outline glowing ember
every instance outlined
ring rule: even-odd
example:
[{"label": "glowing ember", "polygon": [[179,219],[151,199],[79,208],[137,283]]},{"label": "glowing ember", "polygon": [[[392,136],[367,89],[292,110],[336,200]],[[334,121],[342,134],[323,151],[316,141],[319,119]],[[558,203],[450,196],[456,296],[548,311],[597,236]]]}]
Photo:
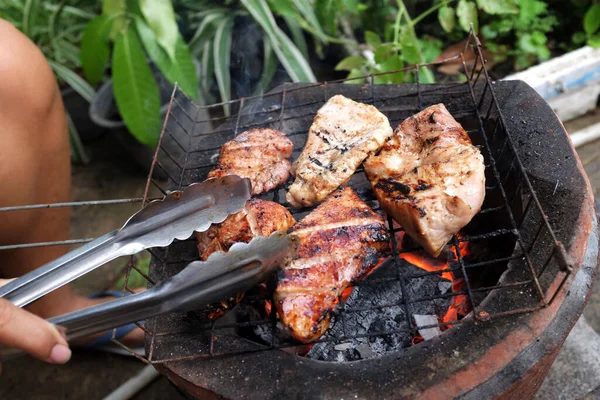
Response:
[{"label": "glowing ember", "polygon": [[[450,267],[449,262],[458,261],[456,250],[453,245],[452,256],[447,262],[433,257],[424,251],[415,251],[404,253],[400,253],[399,257],[417,267],[429,272],[438,272],[442,278],[452,282],[452,293],[460,293],[466,289],[466,285],[463,278],[454,278],[453,272],[449,271]],[[447,312],[439,323],[448,323],[459,319],[467,315],[470,310],[470,306],[467,295],[461,294],[453,296],[453,301]],[[465,257],[470,253],[467,242],[459,242],[459,250],[461,257]],[[403,241],[405,232],[396,232],[396,240],[401,248]],[[423,340],[420,337],[412,339],[415,344]],[[463,235],[459,234],[456,236],[460,239]],[[452,326],[447,324],[446,327]]]}]

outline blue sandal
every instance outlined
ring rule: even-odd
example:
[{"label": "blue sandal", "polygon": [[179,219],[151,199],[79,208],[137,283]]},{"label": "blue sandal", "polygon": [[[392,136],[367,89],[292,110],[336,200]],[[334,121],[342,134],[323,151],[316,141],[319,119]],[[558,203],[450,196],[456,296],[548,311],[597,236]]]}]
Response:
[{"label": "blue sandal", "polygon": [[[111,329],[90,343],[89,343],[81,347],[126,355],[131,355],[131,354],[112,342],[114,329]],[[115,339],[119,340],[138,327],[134,322],[133,323],[116,328]],[[122,293],[118,291],[105,291],[88,296],[89,299],[97,299],[109,297],[113,297],[118,298],[122,297]],[[143,345],[138,348],[133,348],[132,350],[141,355],[145,354]],[[128,292],[125,292],[125,297],[132,294]]]}]

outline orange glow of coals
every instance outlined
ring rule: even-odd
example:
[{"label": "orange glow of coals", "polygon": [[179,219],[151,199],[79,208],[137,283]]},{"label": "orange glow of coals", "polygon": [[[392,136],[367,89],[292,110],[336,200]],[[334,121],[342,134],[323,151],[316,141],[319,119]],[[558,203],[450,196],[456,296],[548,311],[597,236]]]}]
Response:
[{"label": "orange glow of coals", "polygon": [[[428,272],[434,272],[445,271],[438,273],[442,278],[452,282],[452,293],[459,293],[465,290],[466,286],[464,279],[460,277],[455,279],[452,272],[448,271],[450,267],[449,262],[459,261],[456,253],[456,249],[453,245],[452,257],[447,261],[440,260],[435,258],[424,251],[414,251],[399,254],[399,257],[411,264]],[[440,322],[443,323],[448,323],[452,321],[456,321],[460,318],[466,316],[470,310],[468,296],[463,294],[453,296],[451,305],[446,313]],[[462,259],[470,253],[468,243],[459,241],[458,250]],[[401,231],[396,234],[396,240],[401,249],[405,232]],[[414,345],[422,340],[420,337],[413,338]],[[456,238],[460,239],[463,236],[459,233]],[[450,327],[449,323],[446,327]]]}]

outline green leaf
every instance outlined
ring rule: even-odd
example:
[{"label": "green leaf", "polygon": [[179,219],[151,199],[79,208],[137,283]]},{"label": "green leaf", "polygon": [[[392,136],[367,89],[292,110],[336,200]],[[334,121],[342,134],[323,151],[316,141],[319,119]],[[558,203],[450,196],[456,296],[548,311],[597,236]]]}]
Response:
[{"label": "green leaf", "polygon": [[574,44],[579,45],[580,45],[586,42],[587,36],[584,31],[577,31],[579,32],[575,32],[572,36],[572,40]]},{"label": "green leaf", "polygon": [[74,163],[81,163],[85,165],[89,164],[89,158],[81,141],[80,136],[76,127],[70,115],[66,112],[66,116],[71,152],[71,157]]},{"label": "green leaf", "polygon": [[23,9],[23,13],[22,24],[21,29],[24,34],[31,39],[34,39],[34,28],[36,27],[36,23],[39,9],[39,0],[26,0]]},{"label": "green leaf", "polygon": [[547,38],[545,34],[539,31],[535,31],[531,33],[526,33],[519,36],[518,41],[518,47],[524,52],[528,54],[532,54],[537,56],[543,60],[547,59],[550,55],[550,51],[546,46]]},{"label": "green leaf", "polygon": [[159,43],[171,58],[175,58],[175,53],[178,34],[178,29],[172,4],[170,0],[139,0],[140,9],[148,24],[153,31]]},{"label": "green leaf", "polygon": [[[404,76],[404,71],[398,71],[398,72],[381,75],[375,77],[375,83],[386,84],[398,84],[403,82]],[[404,66],[402,59],[398,56],[391,57],[380,65],[380,72],[390,72],[402,69]]]},{"label": "green leaf", "polygon": [[496,15],[511,14],[515,14],[519,13],[519,10],[511,0],[477,0],[477,4],[482,10],[488,14]]},{"label": "green leaf", "polygon": [[585,32],[589,35],[595,33],[600,27],[600,4],[593,4],[586,13],[584,17],[583,25]]},{"label": "green leaf", "polygon": [[416,64],[420,62],[421,58],[418,50],[417,47],[413,46],[402,46],[401,56],[403,60],[410,64]]},{"label": "green leaf", "polygon": [[435,78],[432,71],[429,68],[425,67],[420,67],[419,70],[419,79],[420,83],[427,83],[425,84],[435,83]]},{"label": "green leaf", "polygon": [[343,8],[349,12],[353,14],[357,14],[359,11],[360,6],[360,2],[357,0],[342,0]]},{"label": "green leaf", "polygon": [[459,2],[456,11],[459,20],[459,24],[464,31],[469,32],[470,30],[470,23],[473,23],[474,31],[477,32],[478,30],[478,25],[477,8],[475,4],[471,1],[463,0],[459,0]]},{"label": "green leaf", "polygon": [[337,35],[337,31],[336,14],[338,12],[339,2],[336,0],[316,0],[314,5],[316,13],[318,17],[321,24],[328,33],[332,35]]},{"label": "green leaf", "polygon": [[409,27],[404,27],[400,35],[401,51],[401,55],[402,59],[408,63],[412,64],[421,63],[421,55],[418,47],[418,43],[414,43],[414,38]]},{"label": "green leaf", "polygon": [[160,94],[151,70],[147,63],[143,49],[134,29],[128,29],[125,34],[116,38],[112,64],[113,91],[120,114],[129,130],[138,141],[149,146],[153,146],[157,144],[160,133]]},{"label": "green leaf", "polygon": [[391,56],[394,51],[393,50],[393,43],[384,43],[378,47],[374,50],[374,57],[375,63],[380,64],[384,62]]},{"label": "green leaf", "polygon": [[589,38],[587,42],[588,45],[594,48],[600,48],[600,33]]},{"label": "green leaf", "polygon": [[65,6],[66,0],[61,0],[56,10],[53,12],[49,21],[49,35],[50,41],[51,41],[55,40],[57,33],[58,24],[63,10]]},{"label": "green leaf", "polygon": [[198,99],[199,82],[197,70],[192,56],[182,36],[178,35],[175,54],[175,63],[172,63],[172,71],[164,75],[168,77],[172,74],[177,76],[177,79],[174,79],[183,92],[194,100]]},{"label": "green leaf", "polygon": [[[346,78],[346,81],[343,83],[354,84],[362,84],[366,82],[365,78],[363,78],[364,73],[363,71],[359,69],[355,69],[350,72]],[[362,78],[362,79],[353,79],[355,78]]]},{"label": "green leaf", "polygon": [[84,98],[86,101],[91,102],[96,93],[94,89],[82,78],[74,72],[63,65],[52,60],[47,60],[52,69],[60,79],[61,79],[77,92],[80,96]]},{"label": "green leaf", "polygon": [[81,53],[80,48],[69,42],[65,40],[59,40],[55,42],[55,49],[58,49],[68,62],[68,65],[77,66],[77,68],[80,64]]},{"label": "green leaf", "polygon": [[[230,100],[230,58],[232,37],[233,19],[227,18],[220,22],[217,28],[214,39],[213,49],[214,69],[222,103]],[[230,104],[224,104],[223,106],[226,117],[230,115]]]},{"label": "green leaf", "polygon": [[265,1],[266,0],[241,0],[242,3],[250,13],[258,24],[263,28],[269,39],[278,58],[294,82],[315,82],[316,79],[307,61],[299,50],[294,44],[281,30],[277,25],[273,16]]},{"label": "green leaf", "polygon": [[292,0],[269,0],[269,5],[274,13],[281,16],[291,16],[293,17],[297,15],[296,9]]},{"label": "green leaf", "polygon": [[312,27],[314,31],[314,35],[320,39],[321,41],[325,42],[326,36],[320,23],[315,13],[313,6],[310,1],[302,0],[292,0],[296,8],[304,18]]},{"label": "green leaf", "polygon": [[192,38],[189,42],[189,47],[193,53],[197,53],[201,49],[203,49],[206,41],[214,38],[215,24],[222,20],[224,18],[226,18],[225,14],[221,12],[216,12],[210,14],[203,18]]},{"label": "green leaf", "polygon": [[165,77],[169,82],[173,83],[177,82],[179,87],[185,94],[194,99],[198,99],[198,78],[192,57],[182,37],[179,34],[176,46],[176,53],[174,59],[169,58],[164,49],[157,44],[156,38],[153,32],[145,23],[141,18],[135,18],[135,24],[138,35],[148,54]]},{"label": "green leaf", "polygon": [[123,15],[126,11],[126,5],[125,0],[102,0],[102,14],[105,16],[112,16],[112,26],[109,34],[111,39],[114,40],[123,30],[125,26],[126,20],[125,16]]},{"label": "green leaf", "polygon": [[283,17],[292,35],[293,40],[296,45],[304,57],[308,58],[308,46],[305,39],[304,34],[296,18],[288,16],[289,15],[284,15]]},{"label": "green leaf", "polygon": [[206,92],[210,91],[211,87],[212,79],[214,72],[213,52],[212,48],[213,42],[211,41],[206,41],[203,48],[201,61],[202,71],[202,86],[204,91]]},{"label": "green leaf", "polygon": [[519,6],[519,11],[518,18],[520,25],[527,26],[535,22],[540,22],[540,16],[547,12],[547,5],[544,1],[532,0],[518,0],[517,3]]},{"label": "green leaf", "polygon": [[274,75],[277,70],[278,62],[277,58],[268,39],[264,39],[264,54],[263,69],[260,80],[255,90],[254,95],[262,95],[267,89],[272,80]]},{"label": "green leaf", "polygon": [[442,43],[440,40],[432,38],[427,38],[422,40],[418,38],[418,43],[423,59],[425,63],[429,63],[436,59],[440,55],[442,48]]},{"label": "green leaf", "polygon": [[377,34],[371,31],[365,31],[365,40],[368,46],[372,49],[374,49],[381,45],[381,40]]},{"label": "green leaf", "polygon": [[453,8],[446,6],[439,8],[438,15],[438,19],[441,26],[446,32],[450,32],[454,29],[455,23],[455,12]]},{"label": "green leaf", "polygon": [[350,71],[356,69],[358,69],[365,64],[366,64],[367,60],[360,56],[348,56],[342,60],[336,65],[335,69],[336,71],[345,70]]},{"label": "green leaf", "polygon": [[85,75],[88,81],[93,85],[100,81],[102,77],[110,55],[108,37],[112,23],[111,18],[105,15],[101,15],[92,20],[86,27],[81,40],[81,63]]}]

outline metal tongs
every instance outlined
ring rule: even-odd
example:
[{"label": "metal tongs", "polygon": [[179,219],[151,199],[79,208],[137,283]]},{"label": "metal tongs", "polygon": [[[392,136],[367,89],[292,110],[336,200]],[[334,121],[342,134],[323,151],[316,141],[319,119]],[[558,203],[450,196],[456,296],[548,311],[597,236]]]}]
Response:
[{"label": "metal tongs", "polygon": [[[168,246],[174,239],[186,239],[195,231],[205,231],[214,223],[221,223],[230,215],[241,211],[251,194],[250,181],[236,176],[226,176],[190,186],[182,192],[171,193],[163,200],[152,203],[130,218],[120,230],[112,232],[14,281],[0,289],[0,296],[6,298],[21,307],[51,291],[119,256],[133,254],[147,248]],[[248,243],[237,243],[226,253],[214,253],[205,261],[192,262],[176,275],[143,292],[50,319],[49,322],[66,328],[67,339],[71,340],[174,311],[191,311],[246,290],[266,279],[269,274],[292,258],[298,247],[297,238],[276,232],[268,237],[256,237]],[[3,359],[21,354],[19,350],[10,349],[1,352]]]},{"label": "metal tongs", "polygon": [[152,202],[131,217],[121,229],[109,233],[19,278],[0,288],[0,296],[9,300],[19,307],[23,307],[50,292],[118,257],[135,254],[147,248],[168,246],[174,239],[185,240],[195,231],[200,232],[207,230],[211,224],[223,222],[229,214],[234,214],[242,210],[251,195],[250,180],[231,175],[218,179],[211,179],[198,184],[192,184],[183,191],[171,192],[162,200]]}]

